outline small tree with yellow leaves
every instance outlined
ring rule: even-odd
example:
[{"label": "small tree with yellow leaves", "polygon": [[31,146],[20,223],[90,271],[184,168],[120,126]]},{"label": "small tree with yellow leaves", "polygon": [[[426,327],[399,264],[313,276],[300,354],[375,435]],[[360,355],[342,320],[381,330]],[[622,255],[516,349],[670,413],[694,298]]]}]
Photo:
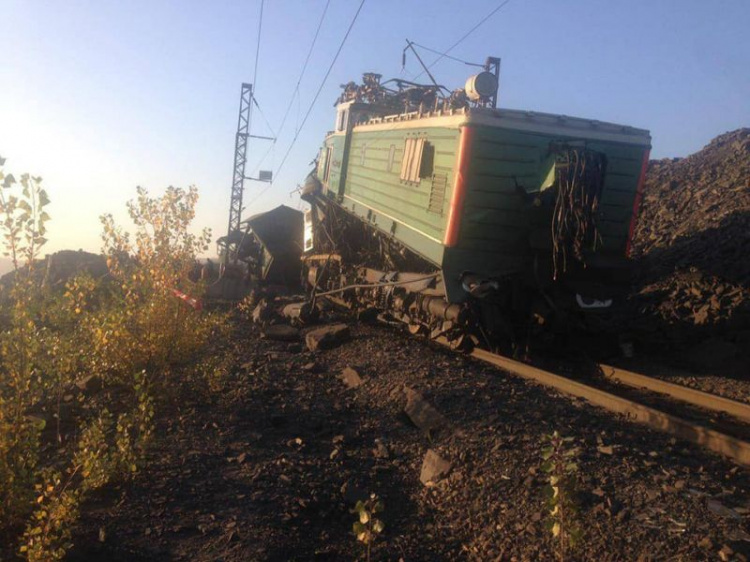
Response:
[{"label": "small tree with yellow leaves", "polygon": [[7,294],[0,294],[3,304],[0,320],[0,526],[15,524],[26,512],[38,461],[39,435],[44,425],[43,420],[28,415],[29,408],[40,399],[47,383],[40,368],[45,333],[34,313],[39,307],[38,285],[34,281],[35,260],[45,243],[46,223],[50,218],[45,209],[50,200],[41,185],[43,179],[25,174],[18,180],[4,169],[5,160],[0,157],[0,228],[3,255],[10,257],[13,264],[13,272],[10,286],[2,287]]},{"label": "small tree with yellow leaves", "polygon": [[[172,363],[185,361],[204,344],[211,330],[210,315],[197,315],[174,295],[175,290],[196,296],[200,295],[201,287],[188,281],[188,273],[194,266],[197,255],[208,250],[211,230],[205,229],[197,235],[190,232],[189,228],[194,217],[198,196],[196,188],[185,189],[169,187],[162,197],[151,198],[146,190],[138,187],[136,200],[129,202],[128,212],[137,229],[133,237],[116,224],[111,214],[102,216],[104,249],[110,271],[120,285],[123,306],[117,310],[117,314],[104,319],[99,336],[101,347],[99,355],[103,358],[114,357],[111,368],[133,372],[145,368],[149,371],[161,369]],[[125,342],[127,351],[121,346]]]}]

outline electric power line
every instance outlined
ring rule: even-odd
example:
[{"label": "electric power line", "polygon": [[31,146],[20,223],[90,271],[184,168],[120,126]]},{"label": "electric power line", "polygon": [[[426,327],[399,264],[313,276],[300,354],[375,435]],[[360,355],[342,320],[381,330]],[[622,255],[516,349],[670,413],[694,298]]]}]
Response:
[{"label": "electric power line", "polygon": [[[441,53],[439,57],[432,62],[427,68],[431,68],[437,64],[441,60],[445,57],[447,57],[450,52],[467,38],[477,29],[492,17],[496,13],[512,0],[504,0],[504,1],[483,18],[456,42],[445,51]],[[422,70],[414,79],[415,80],[424,74],[426,70]]]},{"label": "electric power line", "polygon": [[[283,158],[273,177],[277,177],[283,167],[306,122],[309,117],[330,74],[351,32],[366,1],[362,0],[345,34],[331,63],[328,68],[312,101]],[[272,184],[270,184],[260,192],[248,205],[248,206],[255,202],[259,198],[270,188]]]},{"label": "electric power line", "polygon": [[366,1],[362,0],[347,30],[331,63],[328,68],[326,73],[296,133],[276,172],[277,177],[279,172],[282,168],[289,154],[314,107],[323,88],[341,52]]},{"label": "electric power line", "polygon": [[257,79],[257,74],[259,58],[260,47],[261,41],[261,36],[263,17],[264,0],[261,0],[260,13],[258,26],[257,39],[255,58],[254,66],[253,79],[253,85],[254,89]]},{"label": "electric power line", "polygon": [[257,176],[261,167],[269,155],[275,147],[275,141],[270,143],[268,148],[256,165],[254,169],[253,176]]},{"label": "electric power line", "polygon": [[414,42],[412,42],[412,46],[413,45],[429,52],[436,54],[441,55],[445,58],[471,66],[483,67],[484,65],[463,60],[456,57],[451,56],[437,50]]},{"label": "electric power line", "polygon": [[301,82],[306,70],[320,31],[330,3],[330,0],[328,0],[321,15],[318,25],[308,52],[291,98],[289,103],[286,109],[279,128],[279,133],[283,129],[289,114],[295,98],[298,95]]},{"label": "electric power line", "polygon": [[254,64],[253,79],[251,86],[250,99],[251,103],[247,113],[248,125],[247,129],[249,134],[251,130],[253,105],[258,108],[259,112],[273,134],[273,130],[259,106],[256,100],[255,95],[257,83],[257,74],[261,41],[263,18],[264,0],[261,0],[257,36],[256,48]]},{"label": "electric power line", "polygon": [[255,102],[264,120],[276,139],[260,159],[256,166],[255,174],[257,174],[260,168],[274,147],[275,142],[283,129],[295,99],[295,97],[299,100],[298,95],[301,82],[306,70],[328,9],[331,0],[327,0],[326,4],[320,18],[312,41],[305,59],[292,96],[283,116],[278,131],[273,133],[273,129],[258,105],[256,100]]},{"label": "electric power line", "polygon": [[274,138],[274,142],[277,135],[276,134],[273,128],[263,112],[257,101],[257,99],[253,96],[252,100],[254,104],[268,128]]}]

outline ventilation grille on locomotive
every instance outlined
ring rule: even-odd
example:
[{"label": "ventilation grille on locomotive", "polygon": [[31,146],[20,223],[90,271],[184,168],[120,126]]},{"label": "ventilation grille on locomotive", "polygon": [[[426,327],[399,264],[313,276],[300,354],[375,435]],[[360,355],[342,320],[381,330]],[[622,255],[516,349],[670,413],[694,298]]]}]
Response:
[{"label": "ventilation grille on locomotive", "polygon": [[432,185],[430,193],[430,197],[428,206],[428,210],[431,212],[442,216],[443,214],[444,201],[447,184],[447,174],[441,174],[439,175],[433,175],[432,180]]}]

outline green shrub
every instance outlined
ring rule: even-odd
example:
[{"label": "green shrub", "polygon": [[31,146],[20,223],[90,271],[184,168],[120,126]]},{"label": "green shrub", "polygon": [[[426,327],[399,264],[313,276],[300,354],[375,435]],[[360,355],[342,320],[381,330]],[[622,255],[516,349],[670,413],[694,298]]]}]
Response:
[{"label": "green shrub", "polygon": [[[128,204],[128,211],[137,228],[133,237],[116,225],[111,215],[102,217],[104,248],[110,275],[98,280],[83,272],[67,280],[63,291],[46,285],[36,268],[49,216],[44,210],[49,201],[39,178],[23,175],[18,182],[3,170],[4,160],[0,159],[0,232],[3,252],[13,260],[14,270],[10,284],[0,290],[0,536],[10,536],[25,529],[17,542],[19,552],[30,561],[61,560],[70,547],[71,531],[78,517],[80,504],[89,492],[137,472],[145,463],[146,449],[154,433],[155,387],[182,382],[167,375],[176,367],[197,359],[211,337],[222,329],[224,317],[192,309],[174,295],[175,289],[199,298],[204,287],[190,282],[186,276],[199,253],[207,250],[211,232],[192,235],[189,228],[195,214],[197,191],[169,187],[163,196],[154,199],[139,187],[136,200]],[[76,381],[94,376],[111,392],[80,392],[74,434],[79,434],[76,442],[67,442],[60,432],[61,403]],[[46,444],[44,463],[40,458],[44,428],[50,418],[56,418],[55,444]]]}]

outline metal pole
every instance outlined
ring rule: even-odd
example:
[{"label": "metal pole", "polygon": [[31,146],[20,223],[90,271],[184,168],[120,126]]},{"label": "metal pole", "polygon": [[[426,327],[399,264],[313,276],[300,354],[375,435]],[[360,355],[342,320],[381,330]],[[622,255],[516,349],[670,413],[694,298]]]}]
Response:
[{"label": "metal pole", "polygon": [[252,111],[253,88],[252,84],[244,83],[242,85],[236,137],[233,170],[233,176],[230,200],[227,240],[225,245],[224,264],[230,263],[230,254],[232,262],[236,264],[238,251],[237,243],[231,241],[232,233],[239,231],[240,227],[244,186],[245,170],[247,159],[247,145],[251,121]]}]

